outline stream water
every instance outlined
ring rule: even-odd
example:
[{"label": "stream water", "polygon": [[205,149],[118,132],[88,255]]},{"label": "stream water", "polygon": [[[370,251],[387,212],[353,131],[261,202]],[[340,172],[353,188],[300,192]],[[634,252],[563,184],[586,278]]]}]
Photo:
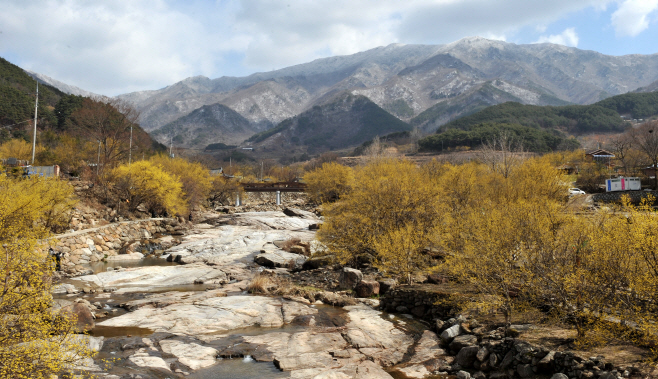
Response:
[{"label": "stream water", "polygon": [[219,359],[217,364],[207,368],[198,370],[190,374],[187,378],[198,379],[244,379],[277,378],[289,378],[289,373],[280,371],[270,362],[256,362],[249,356],[244,358],[230,359]]},{"label": "stream water", "polygon": [[144,267],[155,266],[176,266],[180,263],[173,262],[169,262],[165,259],[153,257],[147,257],[149,258],[130,260],[117,260],[105,262],[99,261],[100,262],[91,263],[89,266],[94,273],[95,274],[106,271],[110,268],[122,267],[125,268]]}]

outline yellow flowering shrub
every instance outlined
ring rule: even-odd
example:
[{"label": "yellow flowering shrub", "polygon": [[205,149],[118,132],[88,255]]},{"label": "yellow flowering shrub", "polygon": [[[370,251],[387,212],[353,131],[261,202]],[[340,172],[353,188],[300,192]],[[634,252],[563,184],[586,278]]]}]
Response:
[{"label": "yellow flowering shrub", "polygon": [[208,169],[199,163],[190,162],[183,158],[172,158],[162,155],[156,155],[149,161],[159,166],[167,173],[178,178],[182,185],[183,197],[187,203],[189,208],[193,208],[202,203],[208,198],[212,185],[211,177]]},{"label": "yellow flowering shrub", "polygon": [[182,185],[176,176],[172,176],[150,161],[139,161],[129,165],[121,165],[112,170],[107,181],[112,184],[122,201],[126,201],[130,210],[134,212],[140,204],[144,204],[149,211],[159,214],[166,212],[172,215],[181,215],[187,213],[187,205],[183,196]]},{"label": "yellow flowering shrub", "polygon": [[75,338],[75,320],[70,315],[52,312],[51,280],[54,265],[49,256],[42,252],[37,240],[49,236],[49,229],[64,222],[67,213],[74,203],[70,186],[56,179],[11,179],[0,175],[0,378],[47,378],[69,368],[81,359],[89,357],[93,354],[81,338]]},{"label": "yellow flowering shrub", "polygon": [[311,201],[318,203],[334,202],[350,192],[354,182],[354,175],[353,171],[350,167],[344,166],[335,162],[325,162],[321,167],[309,172],[304,175],[304,181],[307,185],[306,191]]},{"label": "yellow flowering shrub", "polygon": [[[377,260],[376,264],[381,268],[392,273],[408,277],[413,264],[420,252],[418,248],[427,246],[434,222],[440,219],[441,212],[437,201],[441,190],[430,181],[416,165],[408,161],[394,160],[376,160],[365,166],[356,170],[355,177],[357,178],[351,191],[341,197],[340,201],[328,206],[324,211],[325,221],[318,233],[318,238],[334,253],[341,262],[355,262],[359,255],[370,254]],[[389,252],[395,250],[408,258],[396,258]],[[399,265],[399,259],[410,259],[409,264]],[[413,229],[413,239],[409,233]]]}]

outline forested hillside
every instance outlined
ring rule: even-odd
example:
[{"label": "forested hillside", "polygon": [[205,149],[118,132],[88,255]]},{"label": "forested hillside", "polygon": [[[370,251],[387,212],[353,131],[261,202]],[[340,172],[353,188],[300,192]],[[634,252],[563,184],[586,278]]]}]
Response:
[{"label": "forested hillside", "polygon": [[615,111],[595,104],[586,106],[576,105],[556,107],[552,106],[543,106],[525,105],[513,102],[509,102],[492,106],[474,114],[453,121],[440,128],[439,132],[454,128],[468,130],[476,125],[486,123],[506,123],[522,125],[528,127],[549,129],[556,128],[566,132],[578,134],[596,132],[619,131],[623,130],[623,121]]},{"label": "forested hillside", "polygon": [[[60,165],[64,171],[75,175],[90,171],[89,165],[95,163],[110,167],[129,159],[131,155],[146,156],[163,147],[156,142],[137,125],[138,114],[132,107],[120,101],[98,100],[72,95],[67,95],[50,86],[42,84],[39,87],[39,97],[35,159],[35,165]],[[33,150],[31,146],[36,89],[36,81],[18,66],[0,58],[0,160],[11,157],[23,160],[31,160]]]},{"label": "forested hillside", "polygon": [[562,133],[555,129],[547,129],[535,128],[516,124],[500,123],[496,124],[492,123],[486,123],[473,126],[470,130],[450,129],[442,133],[429,136],[419,141],[419,146],[421,150],[430,151],[444,151],[442,150],[463,147],[476,147],[492,139],[504,132],[506,132],[522,145],[525,150],[536,152],[547,152],[559,150],[571,150],[580,146],[578,141],[573,138],[568,138]]},{"label": "forested hillside", "polygon": [[162,127],[151,132],[152,136],[166,144],[171,140],[179,147],[204,148],[212,144],[238,144],[258,131],[241,115],[223,104],[213,104],[204,106]]},{"label": "forested hillside", "polygon": [[[30,130],[34,116],[36,86],[37,82],[18,66],[12,64],[0,57],[0,143],[13,138],[27,138],[26,128]],[[39,85],[39,105],[38,124],[42,126],[53,126],[58,122],[53,111],[57,103],[64,94],[55,88],[45,85]]]},{"label": "forested hillside", "polygon": [[658,114],[658,92],[650,92],[646,93],[631,93],[610,97],[595,104],[615,111],[620,115],[630,115],[633,119],[647,118]]},{"label": "forested hillside", "polygon": [[566,136],[593,133],[622,132],[628,125],[621,116],[629,116],[636,119],[647,118],[658,114],[658,91],[650,93],[630,93],[611,97],[591,105],[545,106],[525,105],[514,102],[509,102],[492,106],[475,113],[450,122],[440,127],[436,134],[422,139],[419,143],[421,149],[428,151],[440,151],[444,149],[463,146],[473,148],[492,138],[503,130],[507,130],[523,142],[526,149],[539,152],[575,148],[578,142]]},{"label": "forested hillside", "polygon": [[410,130],[410,126],[387,112],[366,97],[345,93],[335,97],[324,105],[316,106],[297,116],[283,121],[275,127],[252,136],[248,141],[268,149],[278,149],[296,147],[302,147],[311,153],[339,149],[355,145],[369,140],[378,135],[384,135],[389,133]]}]

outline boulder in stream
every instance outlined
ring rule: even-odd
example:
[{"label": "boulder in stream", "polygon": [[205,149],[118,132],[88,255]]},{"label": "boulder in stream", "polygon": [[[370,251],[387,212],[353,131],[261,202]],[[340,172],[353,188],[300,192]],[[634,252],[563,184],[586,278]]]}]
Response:
[{"label": "boulder in stream", "polygon": [[301,267],[307,259],[304,255],[287,252],[283,250],[269,251],[263,251],[254,258],[254,263],[271,268],[278,267],[294,269]]}]

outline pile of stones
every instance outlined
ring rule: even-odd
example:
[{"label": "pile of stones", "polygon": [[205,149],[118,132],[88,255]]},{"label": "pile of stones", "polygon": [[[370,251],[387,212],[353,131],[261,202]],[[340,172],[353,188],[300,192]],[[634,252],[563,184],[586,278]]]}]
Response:
[{"label": "pile of stones", "polygon": [[639,367],[617,367],[605,361],[604,356],[585,357],[570,351],[553,351],[543,347],[534,345],[517,338],[505,337],[505,328],[498,328],[488,332],[473,319],[469,320],[460,316],[445,321],[437,320],[435,326],[445,347],[455,357],[451,364],[441,369],[462,379],[475,379],[532,378],[540,376],[550,376],[554,379],[583,378],[615,379],[643,376]]}]

